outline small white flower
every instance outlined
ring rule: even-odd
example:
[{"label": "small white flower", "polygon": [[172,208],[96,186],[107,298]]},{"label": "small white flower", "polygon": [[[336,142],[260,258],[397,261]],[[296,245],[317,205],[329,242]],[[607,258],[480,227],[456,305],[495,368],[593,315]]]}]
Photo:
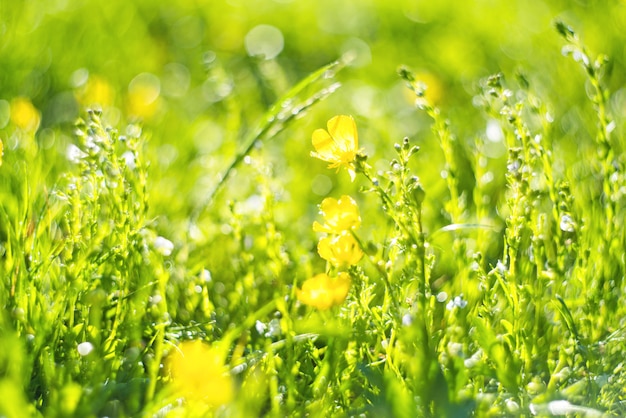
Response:
[{"label": "small white flower", "polygon": [[156,250],[161,254],[165,256],[170,256],[174,248],[174,244],[169,240],[161,236],[159,236],[155,238],[154,243],[153,243]]},{"label": "small white flower", "polygon": [[270,321],[268,325],[269,325],[269,329],[267,333],[264,335],[267,337],[271,337],[280,336],[281,334],[281,330],[280,323],[279,319],[275,318]]},{"label": "small white flower", "polygon": [[505,402],[506,407],[508,411],[512,413],[516,413],[519,411],[520,407],[518,403],[512,399],[507,399]]},{"label": "small white flower", "polygon": [[461,295],[454,297],[446,306],[447,310],[452,310],[456,307],[461,309],[466,307],[467,305],[467,301],[463,299],[463,295],[461,293]]},{"label": "small white flower", "polygon": [[257,320],[255,324],[255,327],[258,333],[262,335],[264,334],[267,328],[266,324],[258,320]]},{"label": "small white flower", "polygon": [[132,170],[136,168],[136,161],[135,154],[131,151],[127,151],[122,154],[122,158],[123,158],[127,167]]},{"label": "small white flower", "polygon": [[572,217],[566,214],[563,214],[560,219],[560,221],[559,225],[561,230],[565,232],[575,232],[576,228],[576,224]]},{"label": "small white flower", "polygon": [[72,163],[77,163],[81,160],[88,156],[85,152],[84,152],[77,146],[73,144],[69,144],[67,147],[66,152],[66,158]]}]

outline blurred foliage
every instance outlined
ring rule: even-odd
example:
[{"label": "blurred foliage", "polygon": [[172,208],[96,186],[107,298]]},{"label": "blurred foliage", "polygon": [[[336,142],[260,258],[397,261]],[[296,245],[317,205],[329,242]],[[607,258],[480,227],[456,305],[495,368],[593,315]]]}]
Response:
[{"label": "blurred foliage", "polygon": [[[404,63],[421,74],[444,111],[464,131],[455,133],[471,142],[476,135],[484,136],[485,125],[470,105],[478,79],[500,71],[512,79],[517,72],[524,73],[538,96],[548,95],[558,121],[555,148],[573,158],[577,148],[568,146],[573,140],[585,152],[593,123],[586,117],[582,74],[576,73],[560,55],[561,44],[551,25],[557,17],[575,26],[592,50],[604,51],[612,59],[605,75],[610,89],[616,92],[610,104],[620,111],[626,107],[626,96],[622,87],[626,54],[621,39],[626,22],[626,4],[622,1],[478,1],[464,4],[448,1],[365,1],[354,3],[330,1],[174,1],[5,1],[0,2],[0,63],[0,90],[2,98],[29,97],[42,112],[41,141],[65,154],[67,132],[56,128],[71,126],[83,107],[97,103],[108,108],[107,119],[114,125],[123,117],[141,116],[152,133],[155,168],[151,185],[160,192],[152,209],[161,213],[161,205],[183,215],[206,192],[237,148],[236,140],[255,125],[267,107],[290,86],[310,72],[350,51],[357,54],[352,67],[339,76],[345,82],[341,95],[334,96],[268,147],[274,172],[288,188],[293,200],[311,203],[330,189],[343,187],[324,174],[323,167],[308,160],[311,127],[321,125],[331,113],[355,114],[364,142],[372,153],[405,136],[415,138],[433,165],[441,166],[442,154],[432,143],[428,121],[413,111],[410,96],[395,73],[398,66]],[[266,32],[257,31],[257,39],[246,38],[257,25],[270,25],[282,34],[282,48],[273,60],[251,57],[248,52],[263,51],[263,43],[277,43]],[[426,184],[441,188],[437,169],[417,168]],[[303,183],[309,174],[296,169],[304,163],[317,173],[311,187],[289,187]],[[286,223],[311,213],[290,209]],[[175,173],[184,167],[185,177],[179,179]]]},{"label": "blurred foliage", "polygon": [[[128,1],[60,0],[0,0],[0,133],[3,170],[16,169],[4,179],[2,240],[16,245],[6,259],[20,266],[13,275],[25,274],[31,260],[14,254],[32,241],[31,220],[48,212],[48,190],[64,190],[67,173],[72,173],[76,123],[92,106],[102,111],[101,137],[119,138],[107,126],[127,126],[118,136],[148,140],[140,155],[145,165],[133,196],[141,205],[135,219],[114,174],[91,167],[92,187],[98,189],[100,175],[119,186],[119,195],[103,195],[104,205],[136,232],[129,244],[123,229],[108,231],[95,199],[76,236],[54,229],[61,206],[44,223],[55,233],[46,244],[51,252],[61,252],[55,240],[71,236],[76,254],[101,262],[79,239],[93,232],[113,254],[125,245],[137,251],[132,263],[116,266],[115,275],[125,275],[130,264],[143,273],[131,301],[141,307],[151,285],[159,285],[148,306],[132,312],[132,320],[150,330],[126,338],[137,346],[146,343],[146,358],[154,344],[157,357],[145,361],[149,376],[157,376],[162,349],[168,340],[207,335],[230,343],[234,330],[249,330],[257,319],[272,339],[272,323],[302,328],[304,339],[266,342],[261,332],[242,337],[242,346],[265,350],[263,376],[280,361],[308,382],[305,387],[292,385],[285,396],[290,407],[303,398],[317,396],[338,364],[380,389],[359,397],[359,402],[388,413],[416,403],[386,369],[360,370],[356,360],[320,355],[323,343],[307,336],[307,323],[293,325],[295,313],[277,295],[277,291],[295,292],[295,283],[324,269],[315,253],[316,237],[311,228],[321,199],[372,186],[360,176],[355,188],[344,171],[335,176],[324,163],[310,158],[312,132],[336,114],[353,115],[358,126],[360,145],[371,158],[372,173],[386,172],[396,156],[391,145],[407,137],[420,148],[419,157],[406,163],[426,191],[419,204],[425,234],[431,238],[432,290],[444,289],[457,273],[483,285],[501,280],[500,272],[470,269],[472,250],[482,251],[481,267],[495,267],[502,254],[506,219],[524,224],[524,216],[511,216],[506,196],[508,164],[506,141],[525,129],[546,134],[550,143],[536,153],[549,156],[549,170],[537,159],[527,163],[551,178],[550,202],[561,202],[559,216],[575,211],[570,194],[579,196],[578,207],[588,220],[596,214],[587,201],[600,198],[595,182],[610,170],[610,160],[597,172],[584,163],[597,153],[594,81],[562,55],[563,42],[553,25],[559,19],[574,27],[589,49],[610,56],[601,74],[609,114],[623,115],[626,110],[626,45],[626,0],[473,1],[467,2],[420,0],[340,2],[329,0]],[[351,63],[327,81],[341,81],[341,90],[295,116],[288,127],[255,143],[212,201],[208,196],[260,125],[271,106],[307,75],[340,58]],[[513,389],[515,363],[510,363],[495,332],[489,329],[488,307],[499,311],[501,302],[490,301],[472,328],[484,342],[494,342],[492,375]],[[387,243],[390,229],[374,193],[358,195],[366,246]],[[32,386],[37,400],[39,385],[64,383],[64,375],[45,382],[28,382],[27,374],[42,376],[54,369],[54,356],[36,340],[37,370],[18,372],[9,367],[9,354],[0,354],[4,379]],[[512,92],[510,113],[517,102],[529,105],[520,119],[529,125],[507,126],[509,120],[485,97],[496,72],[502,75],[506,89],[497,90],[498,100]],[[426,88],[424,96],[442,112],[417,112],[414,96],[397,72],[404,64]],[[147,384],[130,348],[123,360],[138,367],[124,372],[149,397],[158,391],[154,380]],[[69,385],[49,398],[72,411],[78,407],[78,388]],[[607,315],[601,325],[584,324],[591,345],[615,329]],[[558,265],[564,275],[572,268],[574,250],[559,241]],[[346,339],[326,337],[336,352],[359,351]],[[118,170],[132,164],[124,150],[108,150]],[[25,343],[10,332],[0,338],[20,354]],[[466,232],[458,222],[487,224],[488,230]],[[59,350],[80,340],[63,340],[50,325],[45,331],[59,340]],[[127,411],[137,411],[144,400],[121,398]],[[413,368],[441,384],[440,370]],[[471,288],[464,297],[478,305],[482,290]],[[615,118],[615,137],[624,138],[624,118]],[[351,326],[343,318],[333,321],[338,336]],[[450,407],[466,413],[465,399],[449,399]],[[339,379],[354,392],[361,390],[349,374]],[[15,403],[0,404],[7,410],[29,404],[20,394]],[[73,266],[90,291],[89,272]],[[449,330],[441,345],[464,338]],[[272,400],[278,396],[278,382],[268,379]],[[313,97],[319,86],[306,85],[302,97]],[[572,343],[562,350],[558,364],[566,364]],[[307,405],[309,412],[326,412],[324,403]],[[267,401],[264,395],[239,408],[251,408]],[[142,253],[153,240],[168,247]],[[349,404],[349,391],[343,387],[336,396]],[[544,218],[539,217],[531,232],[538,237]],[[361,341],[388,341],[364,332]],[[282,359],[275,352],[286,347],[294,354]],[[494,394],[490,380],[475,386]],[[564,301],[558,313],[566,318],[570,308]],[[16,365],[33,359],[21,354],[15,356]],[[101,373],[117,370],[116,364],[99,367]],[[584,303],[578,300],[572,308],[577,316]],[[16,321],[17,311],[0,323]],[[556,339],[562,328],[545,334]],[[446,374],[456,366],[451,355]],[[527,201],[507,197],[520,207]],[[590,224],[599,230],[604,217]],[[457,328],[468,331],[464,317]],[[535,195],[533,203],[550,205]],[[453,388],[461,392],[462,375]],[[68,212],[67,219],[84,219]],[[147,228],[150,238],[137,233]],[[572,190],[559,182],[568,179]],[[527,346],[538,349],[542,340]]]}]

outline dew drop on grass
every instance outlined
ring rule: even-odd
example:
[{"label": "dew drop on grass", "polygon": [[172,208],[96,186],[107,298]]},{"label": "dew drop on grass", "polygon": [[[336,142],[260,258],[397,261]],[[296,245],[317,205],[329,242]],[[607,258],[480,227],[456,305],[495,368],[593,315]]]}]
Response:
[{"label": "dew drop on grass", "polygon": [[505,402],[506,407],[509,412],[513,413],[517,413],[519,411],[519,407],[520,408],[518,403],[511,399],[507,399]]},{"label": "dew drop on grass", "polygon": [[614,131],[614,130],[616,126],[615,121],[611,121],[606,127],[606,133],[609,134]]},{"label": "dew drop on grass", "polygon": [[212,277],[211,272],[207,269],[203,269],[201,273],[200,274],[200,279],[205,282],[207,283],[212,281]]},{"label": "dew drop on grass", "polygon": [[92,352],[94,348],[93,344],[89,342],[83,342],[79,344],[78,343],[77,349],[78,353],[82,356],[86,356]]},{"label": "dew drop on grass", "polygon": [[13,317],[21,321],[25,320],[25,314],[24,309],[20,308],[14,308],[12,312]]}]

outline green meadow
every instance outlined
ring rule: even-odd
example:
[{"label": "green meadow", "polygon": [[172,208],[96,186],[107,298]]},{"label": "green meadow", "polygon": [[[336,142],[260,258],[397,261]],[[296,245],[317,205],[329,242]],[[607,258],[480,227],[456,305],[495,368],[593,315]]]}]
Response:
[{"label": "green meadow", "polygon": [[142,0],[0,0],[0,417],[623,417],[626,411],[626,4],[623,0],[468,1]]}]

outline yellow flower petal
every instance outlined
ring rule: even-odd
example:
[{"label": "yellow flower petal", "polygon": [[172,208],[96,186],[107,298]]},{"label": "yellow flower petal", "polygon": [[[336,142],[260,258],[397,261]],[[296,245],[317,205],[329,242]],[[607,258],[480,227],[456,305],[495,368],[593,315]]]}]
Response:
[{"label": "yellow flower petal", "polygon": [[90,76],[86,84],[76,93],[77,99],[82,105],[87,106],[99,105],[105,107],[111,106],[114,102],[115,92],[112,86],[102,77],[96,75]]},{"label": "yellow flower petal", "polygon": [[339,115],[330,119],[327,124],[328,132],[322,129],[318,129],[313,132],[312,141],[315,151],[311,152],[311,156],[330,163],[328,168],[337,168],[346,167],[353,181],[355,174],[353,164],[358,152],[358,135],[355,121],[351,116]]},{"label": "yellow flower petal", "polygon": [[231,376],[224,364],[222,355],[214,348],[198,340],[182,342],[169,358],[169,365],[171,369],[172,381],[174,387],[178,393],[193,402],[202,402],[208,406],[215,407],[229,403],[233,397],[233,388]]},{"label": "yellow flower petal", "polygon": [[28,98],[23,97],[19,97],[12,100],[10,104],[10,119],[17,127],[25,131],[33,132],[37,130],[40,124],[41,116],[39,111],[34,106]]},{"label": "yellow flower petal", "polygon": [[346,150],[352,150],[356,152],[358,148],[358,136],[356,124],[352,116],[339,115],[330,119],[327,124],[328,132],[334,139],[338,146]]},{"label": "yellow flower petal", "polygon": [[352,229],[356,229],[360,226],[361,220],[358,207],[353,198],[344,194],[340,199],[328,198],[324,199],[320,205],[320,212],[324,218],[324,225],[314,221],[313,228],[315,232],[325,232],[335,234],[339,234],[344,231]]},{"label": "yellow flower petal", "polygon": [[315,276],[307,280],[303,283],[302,288],[296,290],[297,298],[303,303],[321,310],[325,310],[337,305],[343,303],[349,291],[350,285],[350,276],[346,273],[340,273],[337,278],[333,279],[323,273]]},{"label": "yellow flower petal", "polygon": [[358,263],[362,257],[363,253],[358,243],[352,234],[348,232],[345,232],[338,236],[330,236],[321,238],[317,245],[318,253],[321,257],[337,267],[344,267],[354,265]]},{"label": "yellow flower petal", "polygon": [[337,146],[335,142],[328,132],[322,129],[318,129],[313,132],[312,138],[312,142],[314,147],[316,151],[315,156],[320,159],[330,162],[334,161],[334,152]]},{"label": "yellow flower petal", "polygon": [[143,119],[149,119],[154,116],[161,105],[161,99],[160,95],[161,89],[160,80],[152,74],[148,73],[142,73],[137,76],[130,82],[128,87],[127,108],[129,115]]},{"label": "yellow flower petal", "polygon": [[342,304],[348,295],[351,283],[350,276],[347,272],[340,272],[334,282],[333,300],[336,305]]}]

